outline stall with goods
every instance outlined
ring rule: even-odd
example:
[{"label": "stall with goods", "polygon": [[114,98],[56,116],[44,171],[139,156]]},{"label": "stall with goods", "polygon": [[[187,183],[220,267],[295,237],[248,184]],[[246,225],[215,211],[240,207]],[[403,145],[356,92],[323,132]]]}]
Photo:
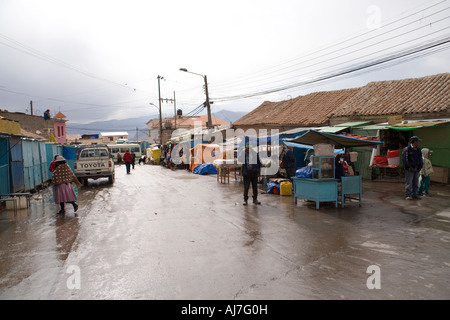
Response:
[{"label": "stall with goods", "polygon": [[358,195],[357,199],[359,204],[361,204],[361,177],[352,175],[344,172],[336,176],[338,165],[343,171],[342,161],[346,156],[350,162],[351,156],[348,152],[345,156],[340,154],[335,157],[335,150],[345,148],[378,145],[379,141],[368,140],[316,131],[317,130],[309,130],[304,134],[296,138],[288,141],[295,143],[314,146],[314,153],[311,172],[311,178],[301,178],[297,177],[293,178],[294,192],[294,198],[296,203],[298,198],[316,202],[316,209],[319,209],[319,202],[333,202],[336,208],[339,200],[343,207],[347,200],[351,199],[354,194]]}]

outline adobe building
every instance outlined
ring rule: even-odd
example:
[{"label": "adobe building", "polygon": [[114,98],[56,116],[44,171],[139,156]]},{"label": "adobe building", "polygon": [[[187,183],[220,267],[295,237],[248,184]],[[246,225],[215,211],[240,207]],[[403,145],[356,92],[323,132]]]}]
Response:
[{"label": "adobe building", "polygon": [[60,112],[59,112],[54,116],[47,120],[42,116],[33,115],[27,114],[20,112],[10,112],[6,110],[0,110],[0,116],[4,117],[11,120],[19,122],[21,128],[31,133],[36,134],[43,137],[48,141],[57,142],[63,144],[67,143],[66,132],[66,116]]}]

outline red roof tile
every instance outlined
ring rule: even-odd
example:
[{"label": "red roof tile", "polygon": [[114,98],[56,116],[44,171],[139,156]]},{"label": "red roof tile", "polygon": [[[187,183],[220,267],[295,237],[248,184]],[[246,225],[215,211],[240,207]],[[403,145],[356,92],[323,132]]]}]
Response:
[{"label": "red roof tile", "polygon": [[347,100],[330,115],[334,117],[345,116],[367,116],[380,115],[403,114],[432,113],[436,113],[446,111],[450,111],[450,73],[446,73],[419,78],[390,81],[372,82],[361,88],[354,96]]},{"label": "red roof tile", "polygon": [[267,125],[309,126],[326,125],[331,117],[360,116],[373,116],[398,114],[431,113],[450,112],[450,72],[421,78],[386,81],[372,82],[361,88],[347,89],[335,91],[316,92],[289,100],[278,102],[271,102],[267,101],[234,123],[235,126]]}]

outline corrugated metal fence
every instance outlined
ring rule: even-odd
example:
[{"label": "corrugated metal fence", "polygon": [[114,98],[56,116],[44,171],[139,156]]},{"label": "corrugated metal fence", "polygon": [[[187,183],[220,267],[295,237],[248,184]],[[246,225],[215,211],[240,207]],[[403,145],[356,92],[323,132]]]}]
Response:
[{"label": "corrugated metal fence", "polygon": [[0,193],[6,194],[9,193],[28,192],[44,186],[50,180],[52,176],[48,169],[51,162],[56,155],[61,155],[66,158],[70,166],[74,171],[75,153],[75,147],[62,145],[29,139],[20,136],[12,135],[0,135]]}]

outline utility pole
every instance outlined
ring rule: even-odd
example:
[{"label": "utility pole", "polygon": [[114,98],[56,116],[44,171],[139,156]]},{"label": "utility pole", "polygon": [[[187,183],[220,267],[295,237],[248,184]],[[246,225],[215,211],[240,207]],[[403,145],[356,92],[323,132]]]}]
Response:
[{"label": "utility pole", "polygon": [[162,122],[161,105],[161,99],[160,84],[160,80],[165,78],[163,78],[159,74],[157,78],[158,80],[158,84],[159,102],[159,117],[160,135],[160,143],[162,146]]},{"label": "utility pole", "polygon": [[195,74],[202,77],[204,79],[205,85],[206,103],[208,117],[207,126],[208,129],[214,128],[212,122],[211,116],[211,112],[209,96],[207,78],[207,77],[208,76],[197,73],[196,73],[189,71],[185,68],[180,68],[180,71]]},{"label": "utility pole", "polygon": [[174,120],[175,118],[174,122],[175,121],[174,125],[174,129],[176,129],[177,114],[176,109],[176,102],[175,95],[175,91],[173,92],[174,94],[174,100],[173,98],[174,104]]},{"label": "utility pole", "polygon": [[160,85],[160,79],[164,79],[165,78],[158,75],[158,85],[159,99],[159,103],[160,121],[160,135],[161,139],[160,141],[162,145],[162,122],[161,107],[161,103],[165,101],[167,103],[174,103],[175,117],[175,129],[176,127],[176,109],[175,90],[174,93],[174,98],[172,99],[165,98],[161,98]]},{"label": "utility pole", "polygon": [[205,88],[206,98],[206,103],[208,119],[207,127],[208,129],[213,128],[212,120],[211,115],[211,111],[209,97],[208,90],[207,77],[208,76],[204,75]]},{"label": "utility pole", "polygon": [[31,115],[33,115],[33,103],[31,100],[30,103]]}]

